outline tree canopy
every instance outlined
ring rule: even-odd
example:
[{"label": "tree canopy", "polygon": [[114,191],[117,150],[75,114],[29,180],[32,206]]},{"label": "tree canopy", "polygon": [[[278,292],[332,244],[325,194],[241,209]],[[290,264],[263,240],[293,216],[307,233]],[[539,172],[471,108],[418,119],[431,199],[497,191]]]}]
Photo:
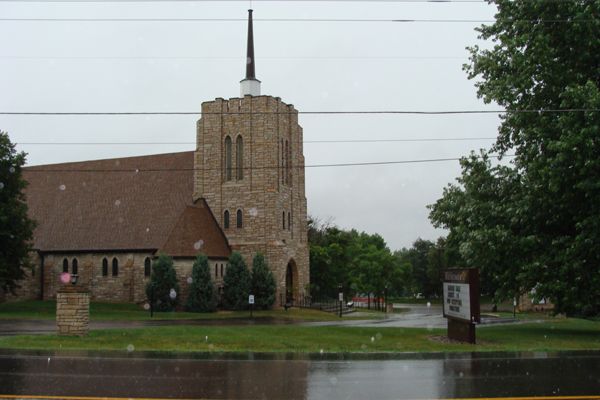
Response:
[{"label": "tree canopy", "polygon": [[246,264],[243,258],[239,252],[233,252],[228,261],[226,272],[224,277],[223,300],[224,307],[231,310],[245,310],[248,306],[248,298],[251,288],[251,277]]},{"label": "tree canopy", "polygon": [[153,302],[153,307],[159,311],[173,311],[178,304],[180,295],[179,286],[173,264],[173,259],[165,254],[160,254],[157,259],[153,261],[152,271],[150,281],[146,287],[146,295],[150,302]]},{"label": "tree canopy", "polygon": [[257,309],[267,309],[271,308],[275,301],[275,295],[276,287],[275,280],[271,271],[270,270],[264,257],[261,253],[257,253],[253,259],[251,278],[251,292],[255,297],[255,302],[254,307]]},{"label": "tree canopy", "polygon": [[492,165],[485,152],[481,158],[474,154],[462,160],[462,174],[458,184],[447,187],[442,198],[432,206],[431,219],[435,225],[450,229],[449,242],[456,247],[467,266],[479,266],[497,288],[499,297],[508,297],[535,289],[537,296],[551,299],[558,312],[588,315],[600,314],[600,216],[600,76],[598,68],[600,64],[600,2],[584,0],[564,1],[527,1],[493,0],[498,10],[493,24],[479,27],[480,38],[494,43],[492,49],[471,48],[470,63],[465,67],[470,79],[477,79],[478,96],[487,103],[495,102],[508,110],[502,116],[497,143],[489,150],[502,156],[515,153],[509,164]]},{"label": "tree canopy", "polygon": [[5,293],[12,292],[18,287],[18,280],[24,278],[24,267],[33,267],[29,260],[29,253],[32,249],[31,245],[35,223],[28,218],[24,192],[27,183],[22,176],[22,169],[26,159],[26,154],[22,152],[17,152],[7,133],[0,131],[0,260],[0,291]]},{"label": "tree canopy", "polygon": [[193,264],[192,271],[192,278],[186,303],[186,310],[194,312],[211,312],[216,310],[217,300],[216,291],[213,284],[210,273],[208,259],[206,255],[200,254],[196,258]]}]

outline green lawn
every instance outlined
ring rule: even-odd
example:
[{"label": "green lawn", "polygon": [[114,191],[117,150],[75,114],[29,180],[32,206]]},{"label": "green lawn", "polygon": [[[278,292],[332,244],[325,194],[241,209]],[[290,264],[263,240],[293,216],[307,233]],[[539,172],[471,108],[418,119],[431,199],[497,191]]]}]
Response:
[{"label": "green lawn", "polygon": [[600,322],[575,319],[559,319],[546,322],[486,327],[477,330],[478,345],[448,343],[438,339],[446,335],[445,329],[371,328],[322,326],[318,327],[291,325],[245,326],[179,326],[93,331],[85,338],[44,335],[0,337],[0,348],[23,349],[70,350],[172,351],[185,352],[191,351],[204,352],[299,352],[304,353],[363,352],[444,352],[467,351],[543,351],[600,349]]},{"label": "green lawn", "polygon": [[[0,303],[0,319],[55,319],[56,301],[22,301],[20,302]],[[121,321],[126,320],[151,320],[150,313],[139,306],[134,304],[112,303],[101,303],[91,302],[90,307],[90,320],[106,321],[115,320]],[[287,311],[281,310],[253,311],[254,318],[273,318],[285,320],[320,321],[339,320],[337,315],[316,310],[293,308]],[[225,319],[246,318],[250,315],[248,311],[222,311],[213,313],[167,312],[155,312],[153,319]],[[363,315],[359,317],[344,316],[345,319],[366,319],[383,318],[383,313],[371,313],[367,316]]]}]

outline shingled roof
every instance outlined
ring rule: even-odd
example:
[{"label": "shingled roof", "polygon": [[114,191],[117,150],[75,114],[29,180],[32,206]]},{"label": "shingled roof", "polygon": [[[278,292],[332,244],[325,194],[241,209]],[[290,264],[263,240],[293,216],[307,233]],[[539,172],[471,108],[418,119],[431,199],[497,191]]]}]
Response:
[{"label": "shingled roof", "polygon": [[[211,257],[227,257],[230,251],[225,237],[204,201],[193,204],[193,151],[145,156],[36,166],[24,168],[24,177],[29,183],[26,192],[29,214],[38,224],[34,232],[34,248],[43,252],[62,251],[80,251],[163,250],[173,256],[193,256],[200,251]],[[193,252],[183,244],[177,244],[177,240],[189,239],[197,237],[189,246]],[[186,215],[191,215],[191,220],[182,228],[178,223]],[[198,250],[192,246],[200,240],[204,243]],[[178,234],[183,229],[187,234]]]}]

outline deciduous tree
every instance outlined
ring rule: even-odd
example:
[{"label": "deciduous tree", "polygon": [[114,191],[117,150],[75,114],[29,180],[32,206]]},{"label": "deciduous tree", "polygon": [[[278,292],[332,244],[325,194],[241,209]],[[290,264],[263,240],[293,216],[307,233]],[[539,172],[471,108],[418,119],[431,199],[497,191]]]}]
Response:
[{"label": "deciduous tree", "polygon": [[28,218],[24,192],[27,183],[22,176],[22,168],[25,163],[26,153],[16,151],[15,145],[11,143],[7,133],[0,131],[0,272],[0,291],[5,293],[12,292],[19,286],[18,281],[24,277],[24,268],[33,268],[29,260],[29,256],[35,223]]}]

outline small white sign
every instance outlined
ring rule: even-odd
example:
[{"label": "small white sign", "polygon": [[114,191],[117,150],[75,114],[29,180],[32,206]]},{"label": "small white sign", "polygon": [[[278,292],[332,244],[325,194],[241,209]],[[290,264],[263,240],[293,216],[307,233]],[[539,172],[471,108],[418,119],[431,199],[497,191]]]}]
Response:
[{"label": "small white sign", "polygon": [[339,295],[339,301],[342,302],[343,302],[343,293],[340,292]]},{"label": "small white sign", "polygon": [[470,301],[469,284],[444,282],[443,284],[444,314],[447,316],[470,321],[471,317]]},{"label": "small white sign", "polygon": [[248,300],[249,304],[253,305],[254,303],[254,295],[249,295],[249,296]]}]

